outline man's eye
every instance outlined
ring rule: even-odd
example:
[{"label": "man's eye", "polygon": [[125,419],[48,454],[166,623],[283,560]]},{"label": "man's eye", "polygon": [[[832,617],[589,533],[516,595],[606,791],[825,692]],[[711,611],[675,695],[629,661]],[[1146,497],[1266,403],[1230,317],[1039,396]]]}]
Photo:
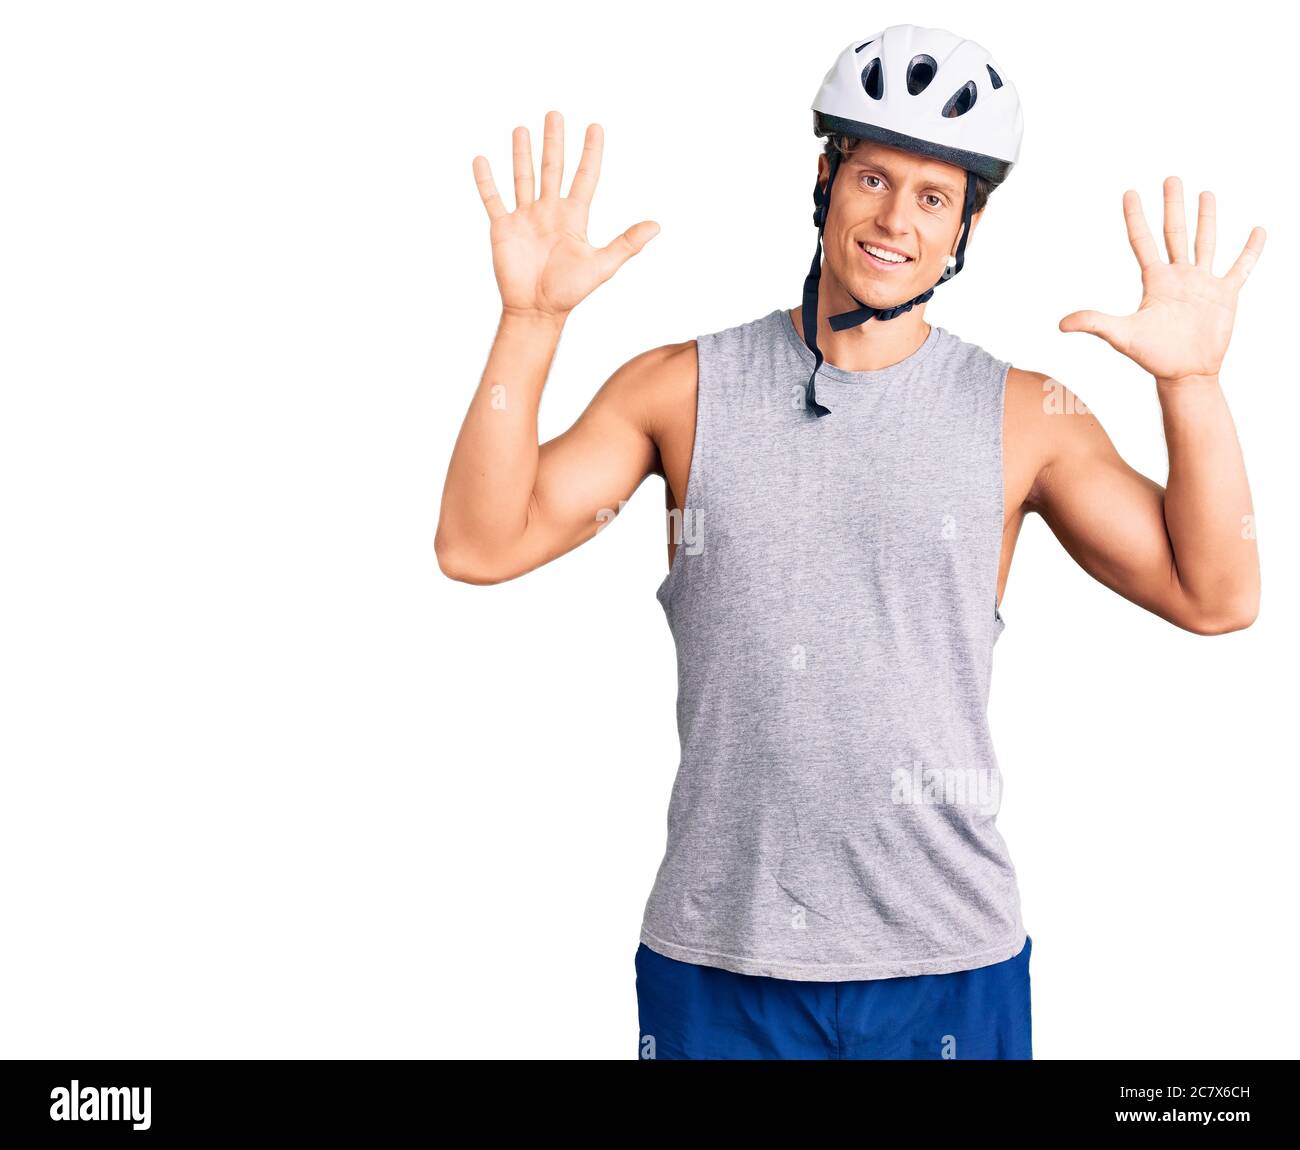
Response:
[{"label": "man's eye", "polygon": [[[926,195],[927,201],[935,201],[929,204],[932,208],[942,208],[944,204],[942,197],[932,193]],[[865,181],[875,181],[880,182],[880,178],[870,174],[864,174],[861,178]],[[875,184],[866,185],[874,190]]]}]

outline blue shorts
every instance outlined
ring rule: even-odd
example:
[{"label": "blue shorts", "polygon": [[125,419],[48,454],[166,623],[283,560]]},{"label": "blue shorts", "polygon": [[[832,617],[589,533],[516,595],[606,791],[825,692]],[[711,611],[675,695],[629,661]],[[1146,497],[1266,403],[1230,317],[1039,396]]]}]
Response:
[{"label": "blue shorts", "polygon": [[683,1059],[1032,1059],[1029,958],[1032,942],[1028,936],[1020,954],[1001,962],[958,972],[865,980],[818,982],[748,975],[669,958],[640,943],[635,958],[640,1037],[638,1058]]}]

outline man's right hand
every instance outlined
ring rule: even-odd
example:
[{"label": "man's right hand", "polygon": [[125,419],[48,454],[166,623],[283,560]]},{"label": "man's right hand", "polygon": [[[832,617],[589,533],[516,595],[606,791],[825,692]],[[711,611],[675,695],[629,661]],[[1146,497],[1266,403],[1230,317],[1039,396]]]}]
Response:
[{"label": "man's right hand", "polygon": [[659,232],[658,224],[648,220],[635,224],[603,248],[594,248],[586,238],[589,207],[599,176],[604,136],[600,124],[589,124],[582,158],[566,198],[560,194],[564,152],[563,118],[558,111],[550,111],[545,121],[540,198],[536,198],[531,147],[527,127],[517,127],[513,134],[513,157],[516,210],[508,211],[496,189],[486,157],[475,156],[473,168],[479,192],[490,219],[493,265],[505,314],[563,320],[571,310]]},{"label": "man's right hand", "polygon": [[602,135],[597,124],[589,128],[583,160],[567,198],[559,197],[563,147],[559,113],[548,114],[540,200],[533,200],[533,173],[526,129],[516,129],[514,159],[518,207],[512,214],[501,205],[483,157],[474,159],[479,188],[492,221],[493,259],[504,308],[488,362],[465,417],[448,470],[435,542],[438,565],[450,578],[484,585],[517,577],[589,540],[617,513],[647,475],[658,470],[669,476],[674,489],[685,485],[693,442],[697,370],[694,340],[664,345],[631,358],[606,381],[574,424],[560,436],[538,445],[539,401],[568,312],[659,231],[653,220],[637,224],[604,249],[593,249],[584,238],[589,204],[599,170]]}]

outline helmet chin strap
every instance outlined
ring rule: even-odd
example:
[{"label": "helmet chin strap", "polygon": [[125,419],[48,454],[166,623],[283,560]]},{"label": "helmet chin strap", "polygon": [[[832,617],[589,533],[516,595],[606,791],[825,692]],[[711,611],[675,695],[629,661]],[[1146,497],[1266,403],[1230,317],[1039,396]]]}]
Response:
[{"label": "helmet chin strap", "polygon": [[[822,239],[829,208],[831,191],[841,156],[836,149],[829,159],[829,171],[824,190],[820,182],[814,184],[815,213],[813,218],[818,230],[816,251],[804,286],[802,308],[802,323],[805,342],[815,357],[814,368],[805,387],[805,406],[819,417],[830,414],[830,410],[816,400],[815,377],[824,360],[817,341],[818,300],[822,258]],[[964,264],[964,256],[975,199],[976,174],[968,170],[966,174],[966,186],[960,237],[955,255],[948,256],[948,264],[937,284],[906,303],[887,309],[874,308],[849,293],[859,307],[855,310],[828,317],[828,321],[833,330],[838,331],[857,326],[873,317],[882,320],[892,319],[929,299],[937,286],[947,281],[960,272]]]}]

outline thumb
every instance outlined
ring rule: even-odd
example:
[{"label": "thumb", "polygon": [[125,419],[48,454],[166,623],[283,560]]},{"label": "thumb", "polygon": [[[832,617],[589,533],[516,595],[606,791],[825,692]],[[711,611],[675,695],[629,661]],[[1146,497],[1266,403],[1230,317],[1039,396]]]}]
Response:
[{"label": "thumb", "polygon": [[1059,321],[1059,330],[1063,332],[1084,332],[1097,335],[1113,345],[1120,336],[1125,317],[1116,316],[1092,310],[1084,310],[1071,313]]},{"label": "thumb", "polygon": [[647,220],[634,225],[597,252],[601,272],[603,279],[608,279],[632,256],[641,251],[649,240],[659,233],[659,226],[656,222]]}]

